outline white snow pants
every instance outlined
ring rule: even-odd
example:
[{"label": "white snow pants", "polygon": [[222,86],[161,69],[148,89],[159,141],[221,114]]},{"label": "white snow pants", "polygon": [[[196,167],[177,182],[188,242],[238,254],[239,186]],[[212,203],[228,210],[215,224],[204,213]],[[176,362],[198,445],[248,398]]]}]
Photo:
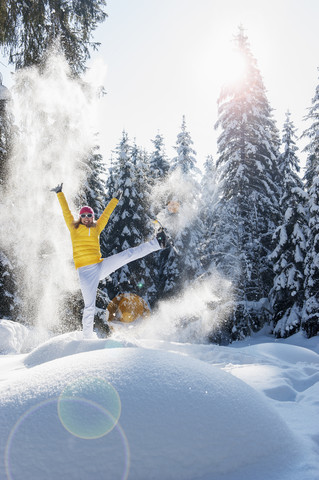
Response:
[{"label": "white snow pants", "polygon": [[85,306],[84,308],[82,321],[83,329],[83,338],[91,338],[93,335],[94,315],[95,311],[96,295],[99,281],[103,279],[118,269],[125,265],[160,249],[161,248],[156,238],[155,238],[150,241],[142,244],[136,247],[130,248],[112,256],[105,258],[102,262],[78,268],[80,284]]}]

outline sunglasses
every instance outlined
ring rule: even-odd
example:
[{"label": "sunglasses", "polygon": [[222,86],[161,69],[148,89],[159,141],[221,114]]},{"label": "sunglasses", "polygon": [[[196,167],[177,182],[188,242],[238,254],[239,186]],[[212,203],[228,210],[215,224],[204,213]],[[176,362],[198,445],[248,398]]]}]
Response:
[{"label": "sunglasses", "polygon": [[93,216],[93,214],[89,213],[88,214],[84,213],[80,215],[82,219],[83,218],[88,217],[88,218],[92,218]]}]

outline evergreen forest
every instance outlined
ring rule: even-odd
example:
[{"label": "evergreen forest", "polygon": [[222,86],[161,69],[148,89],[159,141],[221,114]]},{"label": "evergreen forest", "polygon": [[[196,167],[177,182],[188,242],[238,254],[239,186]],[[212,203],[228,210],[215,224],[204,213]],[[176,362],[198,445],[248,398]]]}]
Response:
[{"label": "evergreen forest", "polygon": [[[240,27],[233,41],[246,66],[242,81],[222,87],[218,100],[218,114],[215,128],[218,133],[217,156],[198,159],[186,118],[181,118],[180,130],[176,132],[175,155],[170,159],[166,153],[165,139],[160,133],[154,134],[152,151],[147,151],[130,139],[128,131],[119,132],[119,139],[111,158],[103,158],[97,145],[86,160],[87,180],[78,196],[78,205],[89,204],[99,216],[116,191],[123,190],[123,197],[100,238],[103,257],[137,245],[155,236],[154,219],[159,218],[167,229],[175,245],[125,266],[99,285],[95,324],[103,327],[105,311],[110,300],[120,293],[127,292],[140,295],[154,311],[163,300],[177,297],[184,288],[202,279],[208,282],[217,276],[231,283],[231,298],[222,295],[223,308],[227,313],[221,322],[214,324],[216,305],[211,305],[212,328],[208,341],[226,344],[246,337],[267,327],[275,337],[285,338],[301,330],[308,339],[319,332],[319,83],[305,117],[308,127],[299,135],[288,110],[282,128],[277,126],[258,64],[244,30]],[[3,55],[18,70],[33,66],[41,68],[52,45],[66,58],[72,76],[80,81],[91,51],[99,47],[93,40],[93,32],[107,17],[105,2],[92,0],[31,2],[6,0],[0,4],[0,43]],[[23,322],[17,260],[1,244],[0,257],[0,318]],[[5,87],[1,84],[0,97],[0,193],[5,191],[10,156],[17,132],[7,107],[8,98]],[[65,298],[63,330],[80,326],[82,303],[80,291]],[[301,172],[298,142],[301,137],[306,140],[306,167]],[[170,210],[173,201],[177,207]]]}]

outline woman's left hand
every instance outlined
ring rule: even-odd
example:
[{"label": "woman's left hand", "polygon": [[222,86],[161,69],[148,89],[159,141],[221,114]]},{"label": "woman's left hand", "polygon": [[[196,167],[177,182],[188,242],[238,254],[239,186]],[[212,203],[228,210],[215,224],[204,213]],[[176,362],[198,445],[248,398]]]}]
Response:
[{"label": "woman's left hand", "polygon": [[58,193],[62,192],[62,189],[63,183],[62,183],[56,187],[51,189],[50,191],[52,191],[56,193]]}]

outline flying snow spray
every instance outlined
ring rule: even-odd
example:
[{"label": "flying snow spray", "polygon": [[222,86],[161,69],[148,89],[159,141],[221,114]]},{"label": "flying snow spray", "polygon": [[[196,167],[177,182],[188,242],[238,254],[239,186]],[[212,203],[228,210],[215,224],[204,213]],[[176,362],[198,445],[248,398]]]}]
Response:
[{"label": "flying snow spray", "polygon": [[[193,278],[186,278],[179,291],[172,297],[160,301],[147,319],[131,325],[129,329],[119,329],[118,333],[120,337],[130,341],[140,339],[153,339],[182,342],[201,343],[206,341],[226,320],[233,308],[233,284],[212,266],[202,274]],[[199,183],[193,175],[185,175],[177,169],[170,172],[168,176],[154,186],[151,193],[151,199],[155,218],[154,223],[164,228],[168,235],[170,252],[168,256],[184,258],[191,254],[194,245],[190,243],[182,246],[184,250],[180,250],[179,240],[185,230],[195,228],[203,200],[200,195]],[[213,200],[217,194],[217,185],[211,185],[210,194],[206,200],[212,206]]]},{"label": "flying snow spray", "polygon": [[58,325],[61,312],[61,305],[64,294],[78,288],[72,258],[71,244],[56,195],[49,190],[62,182],[71,208],[74,212],[73,201],[83,183],[86,173],[86,162],[94,143],[94,133],[92,120],[95,110],[97,96],[93,87],[81,80],[72,78],[66,60],[59,54],[51,54],[41,72],[36,67],[19,70],[14,76],[14,84],[11,90],[12,99],[9,105],[15,128],[13,146],[9,161],[9,171],[1,201],[1,206],[5,215],[5,226],[1,229],[0,242],[3,249],[10,252],[17,266],[22,317],[24,321],[46,331]]}]

